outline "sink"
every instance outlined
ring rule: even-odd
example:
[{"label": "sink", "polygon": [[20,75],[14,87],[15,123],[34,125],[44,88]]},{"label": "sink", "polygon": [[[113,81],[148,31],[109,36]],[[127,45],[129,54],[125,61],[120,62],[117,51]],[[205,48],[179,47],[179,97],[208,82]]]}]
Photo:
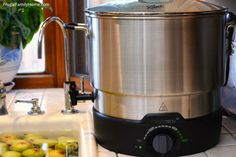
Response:
[{"label": "sink", "polygon": [[92,126],[89,122],[91,119],[91,114],[88,112],[71,115],[65,115],[58,112],[58,113],[47,114],[34,116],[24,115],[12,115],[0,116],[0,126],[1,124],[0,136],[4,134],[4,135],[9,134],[16,134],[22,137],[24,133],[37,134],[44,136],[46,138],[54,139],[55,141],[59,137],[63,136],[64,137],[69,137],[78,140],[78,145],[79,151],[77,156],[82,157],[97,157],[96,152],[96,143],[93,134],[90,130]]}]

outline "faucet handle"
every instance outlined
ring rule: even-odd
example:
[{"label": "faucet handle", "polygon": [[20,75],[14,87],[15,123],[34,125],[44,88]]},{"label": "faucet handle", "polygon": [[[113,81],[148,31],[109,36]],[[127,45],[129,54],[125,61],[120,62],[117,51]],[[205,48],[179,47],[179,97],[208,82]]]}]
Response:
[{"label": "faucet handle", "polygon": [[3,82],[0,80],[0,115],[4,115],[9,113],[8,112],[6,106],[6,89]]},{"label": "faucet handle", "polygon": [[1,99],[6,97],[6,89],[3,82],[1,80],[0,83],[0,97]]},{"label": "faucet handle", "polygon": [[37,106],[38,104],[39,99],[37,98],[33,98],[30,100],[16,100],[15,103],[30,103],[34,105],[32,106]]},{"label": "faucet handle", "polygon": [[33,105],[31,109],[28,113],[30,115],[40,115],[45,113],[46,112],[42,111],[40,107],[38,101],[39,103],[39,99],[37,98],[33,98],[30,100],[16,100],[15,103],[29,103]]}]

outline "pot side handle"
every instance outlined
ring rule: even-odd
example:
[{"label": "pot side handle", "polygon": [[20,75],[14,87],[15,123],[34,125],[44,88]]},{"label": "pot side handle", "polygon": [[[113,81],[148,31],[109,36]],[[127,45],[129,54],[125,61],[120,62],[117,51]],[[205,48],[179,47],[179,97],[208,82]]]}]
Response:
[{"label": "pot side handle", "polygon": [[233,54],[233,49],[234,45],[232,43],[233,39],[234,29],[236,26],[236,15],[231,12],[228,13],[228,17],[227,22],[228,20],[226,27],[226,37],[228,42],[227,43],[227,49],[226,49],[228,54],[231,55]]},{"label": "pot side handle", "polygon": [[66,30],[67,29],[79,31],[84,31],[86,36],[90,35],[89,34],[89,32],[88,25],[84,23],[69,23],[65,24],[65,26]]},{"label": "pot side handle", "polygon": [[234,47],[233,40],[234,30],[236,27],[236,15],[234,13],[230,12],[227,15],[226,33],[226,41],[227,39],[226,50],[227,56],[226,69],[225,80],[223,85],[226,86],[228,83],[230,68],[230,57],[234,52],[234,50],[233,50],[235,46]]}]

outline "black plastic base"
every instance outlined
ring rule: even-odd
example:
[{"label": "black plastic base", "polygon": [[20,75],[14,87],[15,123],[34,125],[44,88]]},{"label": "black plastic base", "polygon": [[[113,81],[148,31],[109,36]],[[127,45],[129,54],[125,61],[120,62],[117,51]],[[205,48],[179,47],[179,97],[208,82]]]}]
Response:
[{"label": "black plastic base", "polygon": [[[94,116],[94,120],[95,134],[97,141],[100,145],[112,151],[119,153],[136,156],[149,157],[168,157],[172,157],[177,156],[188,155],[201,152],[206,150],[214,146],[218,143],[221,129],[222,114],[221,110],[211,114],[202,117],[191,119],[184,119],[181,115],[177,113],[163,114],[150,114],[146,116],[140,121],[122,119],[106,116],[94,109],[93,112]],[[172,139],[171,142],[160,140],[162,142],[153,142],[155,137],[160,134],[163,135],[167,135]],[[162,145],[159,146],[157,145],[163,143],[164,145],[168,145],[168,143],[173,143],[173,145],[169,146],[163,148]],[[167,150],[167,153],[159,153],[164,151]],[[156,151],[160,149],[160,152]]]}]

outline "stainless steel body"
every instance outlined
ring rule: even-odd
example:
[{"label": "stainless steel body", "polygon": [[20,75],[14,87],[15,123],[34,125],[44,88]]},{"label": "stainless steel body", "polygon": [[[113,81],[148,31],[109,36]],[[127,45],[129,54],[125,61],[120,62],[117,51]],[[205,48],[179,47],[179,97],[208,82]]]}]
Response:
[{"label": "stainless steel body", "polygon": [[95,101],[95,107],[100,113],[114,117],[137,120],[143,118],[146,114],[153,113],[180,113],[185,119],[203,116],[220,109],[220,88],[224,81],[224,61],[226,57],[226,53],[224,53],[225,23],[225,13],[219,12],[220,13],[167,16],[132,16],[98,16],[91,13],[87,13],[87,19],[90,30],[89,37],[89,48],[91,65],[90,70],[91,81],[93,86],[97,91],[97,98]]}]

